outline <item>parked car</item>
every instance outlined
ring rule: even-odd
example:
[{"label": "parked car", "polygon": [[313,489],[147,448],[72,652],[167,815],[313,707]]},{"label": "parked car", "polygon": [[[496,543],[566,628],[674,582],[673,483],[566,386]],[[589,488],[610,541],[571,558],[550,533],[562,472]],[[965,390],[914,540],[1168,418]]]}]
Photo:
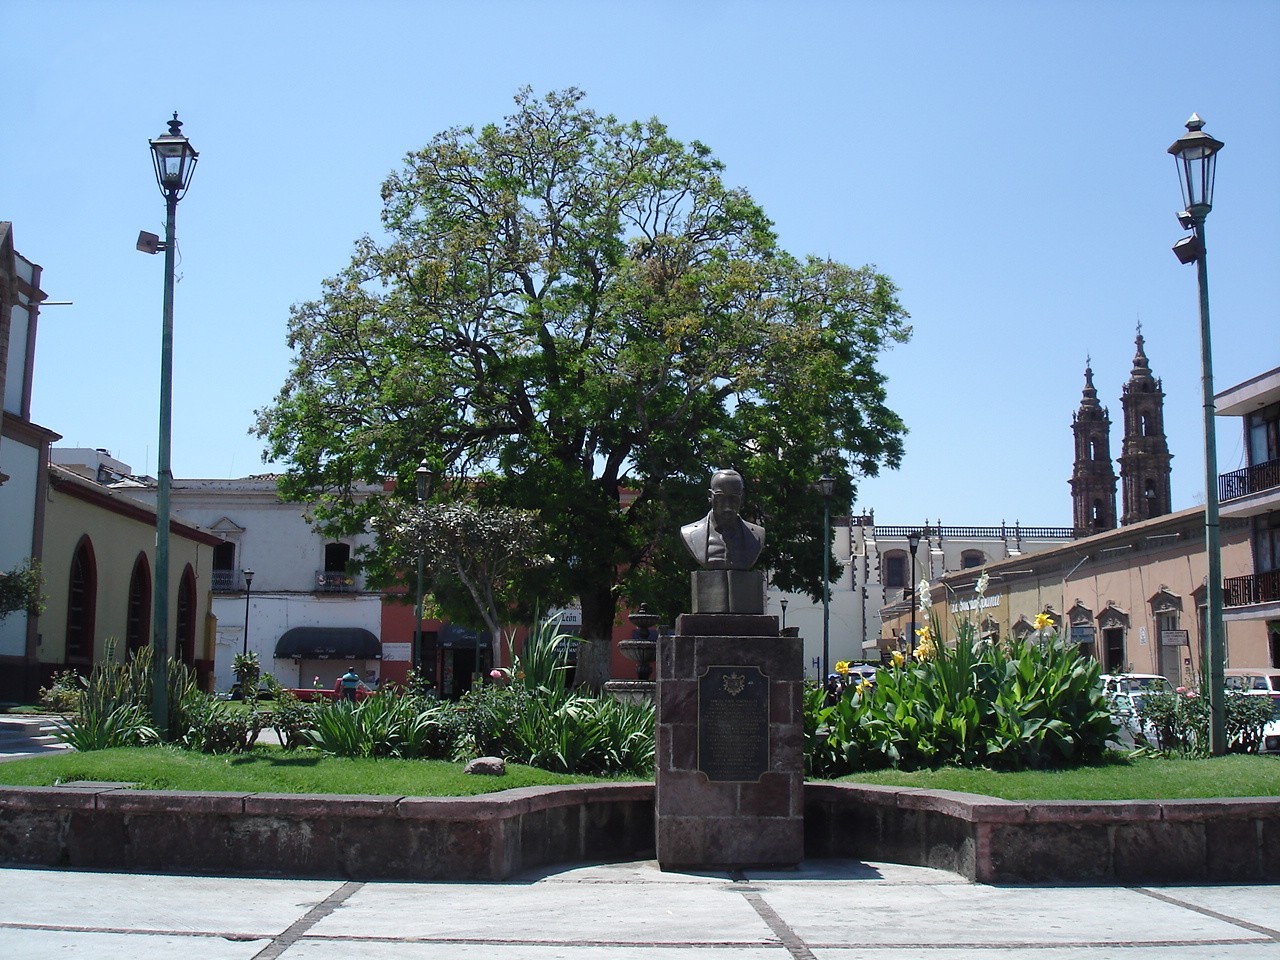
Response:
[{"label": "parked car", "polygon": [[1105,700],[1126,743],[1139,736],[1153,742],[1156,735],[1155,727],[1148,722],[1144,723],[1139,714],[1143,697],[1152,693],[1162,693],[1173,694],[1175,690],[1171,682],[1163,676],[1151,674],[1114,674],[1101,676]]},{"label": "parked car", "polygon": [[1109,698],[1117,694],[1175,693],[1174,685],[1163,675],[1128,673],[1103,675],[1100,678],[1103,683],[1104,694]]},{"label": "parked car", "polygon": [[1280,694],[1280,669],[1264,668],[1226,668],[1225,673],[1225,685],[1227,690],[1246,691],[1264,691]]},{"label": "parked car", "polygon": [[1246,689],[1235,691],[1248,696],[1266,697],[1270,699],[1272,706],[1270,721],[1263,727],[1256,751],[1261,754],[1280,754],[1280,691],[1274,693],[1264,689]]}]

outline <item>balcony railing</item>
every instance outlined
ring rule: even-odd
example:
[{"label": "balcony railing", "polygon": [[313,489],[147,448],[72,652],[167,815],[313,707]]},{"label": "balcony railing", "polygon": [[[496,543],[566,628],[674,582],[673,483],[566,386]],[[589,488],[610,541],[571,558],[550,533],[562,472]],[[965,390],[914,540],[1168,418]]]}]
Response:
[{"label": "balcony railing", "polygon": [[1280,570],[1224,579],[1224,606],[1231,607],[1280,601]]},{"label": "balcony railing", "polygon": [[245,586],[243,579],[239,571],[233,570],[213,569],[212,574],[212,590],[216,593],[235,593],[244,592]]},{"label": "balcony railing", "polygon": [[1280,487],[1280,459],[1276,459],[1254,465],[1219,476],[1219,501],[1224,502],[1242,497],[1268,489]]},{"label": "balcony railing", "polygon": [[324,571],[316,571],[316,592],[329,593],[356,592],[358,588],[353,575],[344,572]]},{"label": "balcony railing", "polygon": [[1069,540],[1079,535],[1072,527],[1028,527],[1015,524],[994,526],[874,526],[875,535],[886,539],[905,538],[915,531],[925,536],[940,536],[946,539],[992,539]]}]

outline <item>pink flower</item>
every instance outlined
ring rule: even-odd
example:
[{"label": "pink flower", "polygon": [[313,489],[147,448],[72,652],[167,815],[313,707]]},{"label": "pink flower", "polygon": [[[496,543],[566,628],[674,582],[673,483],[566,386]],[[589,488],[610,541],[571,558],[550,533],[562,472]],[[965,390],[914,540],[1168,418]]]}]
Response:
[{"label": "pink flower", "polygon": [[498,669],[491,670],[489,675],[491,679],[496,680],[502,679],[503,675],[502,671]]},{"label": "pink flower", "polygon": [[1180,694],[1186,694],[1187,690],[1184,686],[1180,686],[1176,688],[1176,692]]}]

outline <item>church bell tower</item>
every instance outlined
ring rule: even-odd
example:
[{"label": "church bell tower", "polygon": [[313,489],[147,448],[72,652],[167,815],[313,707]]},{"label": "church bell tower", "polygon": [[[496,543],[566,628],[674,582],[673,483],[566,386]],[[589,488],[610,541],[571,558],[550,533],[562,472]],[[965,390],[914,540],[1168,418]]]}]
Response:
[{"label": "church bell tower", "polygon": [[1136,338],[1136,352],[1130,377],[1122,392],[1124,431],[1122,450],[1119,458],[1123,508],[1121,523],[1127,525],[1171,513],[1171,460],[1163,425],[1163,394],[1161,382],[1152,376],[1140,326]]},{"label": "church bell tower", "polygon": [[1073,504],[1073,525],[1078,537],[1116,528],[1116,477],[1112,463],[1109,440],[1111,423],[1107,409],[1100,405],[1093,382],[1093,372],[1087,360],[1085,371],[1085,383],[1079,408],[1073,415],[1072,427],[1074,436],[1075,456],[1072,477],[1070,481]]}]

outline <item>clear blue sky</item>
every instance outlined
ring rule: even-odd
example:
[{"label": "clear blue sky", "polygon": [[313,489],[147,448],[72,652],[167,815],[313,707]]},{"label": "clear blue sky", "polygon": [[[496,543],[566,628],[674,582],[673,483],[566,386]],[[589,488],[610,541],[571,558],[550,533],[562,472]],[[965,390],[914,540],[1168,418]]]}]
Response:
[{"label": "clear blue sky", "polygon": [[[911,428],[902,469],[863,483],[855,509],[874,508],[879,522],[1070,524],[1071,421],[1090,354],[1100,395],[1117,422],[1139,319],[1155,375],[1163,378],[1176,510],[1202,502],[1204,488],[1196,272],[1173,257],[1179,192],[1168,148],[1193,110],[1222,141],[1215,209],[1207,222],[1216,386],[1223,389],[1280,363],[1280,2],[603,2],[217,2],[177,4],[6,0],[0,12],[9,121],[0,161],[0,219],[13,220],[17,249],[45,268],[45,291],[75,305],[46,308],[41,319],[33,414],[71,445],[106,447],[140,472],[155,472],[162,260],[133,250],[139,229],[163,234],[163,204],[146,145],[176,108],[201,159],[178,219],[173,468],[178,477],[235,477],[268,470],[249,431],[253,409],[270,402],[289,368],[284,329],[290,303],[316,296],[321,280],[343,267],[358,236],[378,229],[380,181],[440,129],[505,117],[517,88],[583,87],[593,108],[627,119],[660,117],[677,137],[707,142],[773,219],[787,249],[877,266],[898,282],[916,337],[886,357],[891,403]],[[1243,464],[1238,426],[1219,430],[1219,468]]]}]

